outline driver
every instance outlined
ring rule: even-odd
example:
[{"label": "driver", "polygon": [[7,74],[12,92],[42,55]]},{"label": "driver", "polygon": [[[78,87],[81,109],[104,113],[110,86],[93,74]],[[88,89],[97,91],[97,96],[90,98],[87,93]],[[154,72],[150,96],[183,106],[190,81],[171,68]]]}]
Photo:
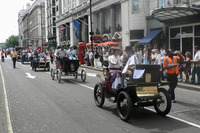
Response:
[{"label": "driver", "polygon": [[67,51],[63,48],[66,46],[62,45],[61,47],[62,48],[58,50],[57,53],[57,59],[60,60],[61,66],[63,68],[65,67],[63,66],[64,64],[65,57],[67,57]]}]

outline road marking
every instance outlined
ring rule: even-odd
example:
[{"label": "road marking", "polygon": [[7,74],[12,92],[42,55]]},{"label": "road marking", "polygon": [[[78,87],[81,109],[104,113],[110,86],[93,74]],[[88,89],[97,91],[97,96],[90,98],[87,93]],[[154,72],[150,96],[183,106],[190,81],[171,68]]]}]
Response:
[{"label": "road marking", "polygon": [[2,79],[3,87],[5,101],[6,115],[7,119],[8,133],[13,133],[12,123],[11,122],[10,113],[8,105],[8,101],[6,89],[5,84],[5,82],[2,69],[1,64],[0,66],[0,70]]},{"label": "road marking", "polygon": [[35,79],[36,76],[32,76],[30,73],[26,73],[26,77],[31,79]]},{"label": "road marking", "polygon": [[[197,128],[200,128],[200,125],[198,125],[196,124],[182,119],[171,115],[167,115],[167,117],[174,119],[178,121],[180,121],[189,125],[193,126]],[[148,110],[156,113],[156,111],[152,109],[146,107],[144,108]]]},{"label": "road marking", "polygon": [[70,81],[80,85],[81,86],[85,87],[89,89],[94,90],[94,88],[88,86],[77,82],[72,80],[70,80]]},{"label": "road marking", "polygon": [[29,66],[23,65],[22,66],[27,68]]},{"label": "road marking", "polygon": [[45,72],[50,75],[52,73],[49,72]]},{"label": "road marking", "polygon": [[[198,125],[196,124],[182,119],[171,115],[167,115],[167,117],[174,119],[178,121],[180,121],[187,124],[197,128],[200,128],[200,125]],[[88,86],[77,82],[75,81],[70,80],[73,82],[80,85],[89,89],[94,90],[94,88]],[[152,109],[146,107],[144,108],[148,110],[156,113],[156,111]]]}]

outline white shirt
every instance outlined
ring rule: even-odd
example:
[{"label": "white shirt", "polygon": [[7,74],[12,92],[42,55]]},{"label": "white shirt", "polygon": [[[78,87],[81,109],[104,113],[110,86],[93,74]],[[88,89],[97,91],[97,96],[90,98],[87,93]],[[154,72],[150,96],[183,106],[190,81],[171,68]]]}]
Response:
[{"label": "white shirt", "polygon": [[161,57],[162,56],[164,56],[165,52],[164,48],[163,50],[160,50]]},{"label": "white shirt", "polygon": [[93,56],[93,53],[91,51],[89,54],[89,59],[91,60]]},{"label": "white shirt", "polygon": [[[111,55],[111,57],[110,55],[108,59],[109,63],[109,68],[120,68],[122,65],[120,56]],[[116,65],[114,65],[110,63],[111,61],[116,63],[118,60],[118,64]]]},{"label": "white shirt", "polygon": [[124,75],[127,71],[129,66],[135,65],[139,64],[139,61],[136,55],[132,55],[134,56],[131,56],[129,60],[127,61],[126,65],[123,70],[122,72]]},{"label": "white shirt", "polygon": [[[200,50],[198,50],[195,55],[194,57],[194,61],[199,61],[200,59]],[[196,67],[200,67],[200,62],[196,64]]]},{"label": "white shirt", "polygon": [[161,56],[162,58],[161,54],[157,54],[157,56],[154,63],[155,64],[161,65]]}]

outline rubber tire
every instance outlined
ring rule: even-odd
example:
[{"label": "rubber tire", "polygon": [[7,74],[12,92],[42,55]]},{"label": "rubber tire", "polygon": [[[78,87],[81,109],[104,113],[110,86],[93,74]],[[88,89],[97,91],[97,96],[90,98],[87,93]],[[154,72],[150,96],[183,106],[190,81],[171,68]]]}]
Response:
[{"label": "rubber tire", "polygon": [[51,75],[53,81],[55,78],[55,71],[52,67],[51,71]]},{"label": "rubber tire", "polygon": [[[105,101],[105,97],[104,90],[101,83],[97,84],[96,84],[94,88],[94,97],[95,103],[97,107],[102,107],[103,106]],[[96,94],[97,92],[98,87],[100,87],[102,96],[101,97],[101,101],[98,102]]]},{"label": "rubber tire", "polygon": [[61,83],[61,71],[59,69],[57,74],[58,82],[59,83]]},{"label": "rubber tire", "polygon": [[[81,78],[82,82],[85,82],[87,77],[87,74],[85,70],[83,69],[81,72]],[[83,73],[85,73],[85,77],[83,79]]]},{"label": "rubber tire", "polygon": [[166,111],[161,111],[158,107],[157,99],[156,101],[155,99],[154,107],[158,115],[159,114],[161,116],[165,116],[170,112],[171,108],[171,98],[168,91],[167,90],[163,88],[159,88],[158,91],[158,93],[163,93],[165,95],[167,102],[167,106],[165,110]]},{"label": "rubber tire", "polygon": [[[126,122],[130,119],[132,113],[133,105],[132,101],[128,93],[124,91],[122,91],[118,94],[117,99],[117,109],[120,119]],[[121,97],[125,97],[126,98],[128,103],[128,107],[126,116],[124,116],[121,114],[120,107],[120,101]]]},{"label": "rubber tire", "polygon": [[74,73],[74,78],[77,79],[78,77],[78,71]]}]

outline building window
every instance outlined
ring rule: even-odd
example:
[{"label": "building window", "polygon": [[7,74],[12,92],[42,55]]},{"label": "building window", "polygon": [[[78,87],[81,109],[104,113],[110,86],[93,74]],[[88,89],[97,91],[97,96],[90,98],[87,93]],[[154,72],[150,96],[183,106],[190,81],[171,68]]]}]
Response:
[{"label": "building window", "polygon": [[131,40],[138,39],[142,39],[144,36],[144,30],[131,30],[130,33],[130,38]]},{"label": "building window", "polygon": [[135,11],[139,11],[139,0],[132,0],[132,11],[134,12]]},{"label": "building window", "polygon": [[158,1],[159,3],[159,8],[165,7],[165,0],[160,0]]}]

